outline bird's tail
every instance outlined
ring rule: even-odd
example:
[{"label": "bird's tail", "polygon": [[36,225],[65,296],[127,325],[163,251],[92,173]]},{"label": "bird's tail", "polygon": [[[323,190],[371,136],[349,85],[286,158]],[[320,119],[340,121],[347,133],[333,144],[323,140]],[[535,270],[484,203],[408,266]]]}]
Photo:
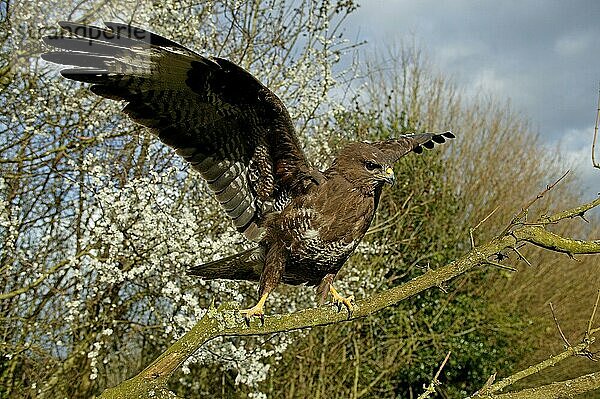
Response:
[{"label": "bird's tail", "polygon": [[259,281],[264,265],[264,249],[260,247],[255,248],[244,251],[231,256],[190,268],[186,271],[188,275],[194,275],[202,277],[206,279],[223,279],[238,280]]}]

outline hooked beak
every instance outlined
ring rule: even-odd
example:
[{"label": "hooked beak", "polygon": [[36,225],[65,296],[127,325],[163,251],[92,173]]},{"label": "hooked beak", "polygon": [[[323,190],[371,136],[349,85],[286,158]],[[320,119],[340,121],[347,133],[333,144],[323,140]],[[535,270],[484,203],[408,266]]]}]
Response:
[{"label": "hooked beak", "polygon": [[395,182],[395,177],[393,169],[391,167],[387,167],[384,172],[379,176],[381,176],[381,180],[393,186]]}]

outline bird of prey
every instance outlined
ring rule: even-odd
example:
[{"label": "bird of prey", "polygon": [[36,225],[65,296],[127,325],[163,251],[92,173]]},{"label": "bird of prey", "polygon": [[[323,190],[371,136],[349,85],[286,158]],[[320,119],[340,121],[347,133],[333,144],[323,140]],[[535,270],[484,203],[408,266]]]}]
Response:
[{"label": "bird of prey", "polygon": [[105,28],[60,21],[63,34],[44,38],[45,43],[57,50],[41,55],[46,61],[75,67],[60,71],[65,78],[90,83],[92,92],[104,97],[125,102],[124,112],[136,122],[146,127],[163,142],[171,147],[203,177],[233,224],[255,246],[232,256],[191,268],[187,273],[210,279],[227,279],[259,281],[259,300],[255,306],[241,311],[247,322],[253,317],[264,319],[265,300],[280,282],[294,285],[305,284],[315,286],[322,303],[330,293],[338,309],[345,305],[350,315],[354,306],[351,298],[340,295],[333,286],[335,276],[362,239],[373,219],[384,184],[394,182],[393,164],[400,158],[412,152],[420,153],[455,136],[451,132],[401,135],[394,139],[376,142],[353,142],[346,146],[327,170],[321,171],[311,166],[301,147],[288,111],[280,99],[246,70],[226,59],[201,55],[175,42],[143,29],[119,23],[107,22]]}]

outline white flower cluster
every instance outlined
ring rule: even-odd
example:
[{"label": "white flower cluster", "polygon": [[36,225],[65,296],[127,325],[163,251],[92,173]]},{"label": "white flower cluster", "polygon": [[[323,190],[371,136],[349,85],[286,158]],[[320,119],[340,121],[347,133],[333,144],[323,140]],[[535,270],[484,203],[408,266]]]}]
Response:
[{"label": "white flower cluster", "polygon": [[98,371],[97,364],[100,348],[101,350],[101,345],[99,342],[95,342],[92,346],[92,351],[88,352],[87,356],[90,360],[90,365],[91,371],[89,377],[90,380],[95,380],[98,376]]},{"label": "white flower cluster", "polygon": [[[188,173],[188,167],[155,139],[145,135],[119,112],[122,105],[93,97],[83,85],[61,80],[36,58],[41,46],[39,35],[57,33],[54,21],[64,19],[75,7],[74,20],[93,10],[98,21],[111,20],[118,14],[188,45],[197,50],[226,57],[243,65],[277,93],[288,106],[311,159],[325,160],[332,154],[328,139],[332,119],[343,107],[335,106],[330,94],[346,71],[333,72],[345,43],[329,19],[341,2],[283,1],[275,8],[268,2],[167,1],[127,3],[120,2],[54,3],[55,7],[33,2],[20,2],[14,16],[13,32],[6,45],[27,61],[14,70],[34,79],[23,85],[16,78],[2,95],[7,108],[0,118],[0,130],[14,143],[0,159],[24,157],[20,187],[26,187],[15,200],[8,200],[9,181],[0,176],[0,253],[10,253],[13,259],[5,270],[15,288],[27,286],[65,259],[69,261],[40,284],[21,296],[27,298],[14,308],[14,320],[39,305],[40,309],[16,339],[28,340],[43,348],[60,341],[53,353],[59,361],[76,353],[88,353],[90,380],[101,380],[124,359],[110,353],[118,345],[138,356],[143,344],[127,346],[128,338],[138,342],[142,335],[155,347],[167,345],[190,329],[205,313],[212,300],[219,302],[234,300],[250,306],[256,284],[221,281],[205,281],[184,276],[186,268],[241,251],[245,244],[197,175]],[[266,377],[271,366],[301,332],[262,339],[214,340],[186,363],[184,371],[197,364],[237,371],[236,383],[257,387]],[[269,311],[294,311],[314,304],[313,289],[283,287],[269,299]],[[253,6],[246,22],[230,30],[232,13]],[[54,330],[37,333],[40,324],[52,326]],[[93,342],[91,346],[79,347],[80,342]]]},{"label": "white flower cluster", "polygon": [[[17,251],[16,242],[18,235],[18,231],[16,227],[18,225],[17,220],[14,220],[13,213],[18,214],[18,212],[11,212],[8,201],[4,198],[7,198],[7,186],[4,178],[0,177],[0,235],[3,244],[0,250],[0,254],[10,251],[14,253]],[[10,265],[6,266],[10,269]]]}]

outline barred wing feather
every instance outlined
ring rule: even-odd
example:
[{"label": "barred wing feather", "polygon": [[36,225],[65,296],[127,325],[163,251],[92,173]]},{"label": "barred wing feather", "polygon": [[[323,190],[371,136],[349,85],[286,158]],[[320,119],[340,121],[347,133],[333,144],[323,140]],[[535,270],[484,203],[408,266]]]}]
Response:
[{"label": "barred wing feather", "polygon": [[204,177],[221,205],[236,227],[251,240],[259,240],[261,232],[260,228],[265,216],[292,191],[303,185],[303,181],[311,178],[311,170],[295,134],[293,124],[285,107],[278,97],[244,69],[231,62],[221,58],[203,56],[161,36],[142,29],[117,23],[105,23],[106,29],[61,21],[60,25],[67,34],[43,38],[45,43],[60,50],[46,53],[41,57],[48,61],[75,67],[60,71],[63,76],[73,80],[90,83],[93,92],[106,98],[128,102],[123,111],[137,122],[149,128],[161,141],[170,146]]}]

